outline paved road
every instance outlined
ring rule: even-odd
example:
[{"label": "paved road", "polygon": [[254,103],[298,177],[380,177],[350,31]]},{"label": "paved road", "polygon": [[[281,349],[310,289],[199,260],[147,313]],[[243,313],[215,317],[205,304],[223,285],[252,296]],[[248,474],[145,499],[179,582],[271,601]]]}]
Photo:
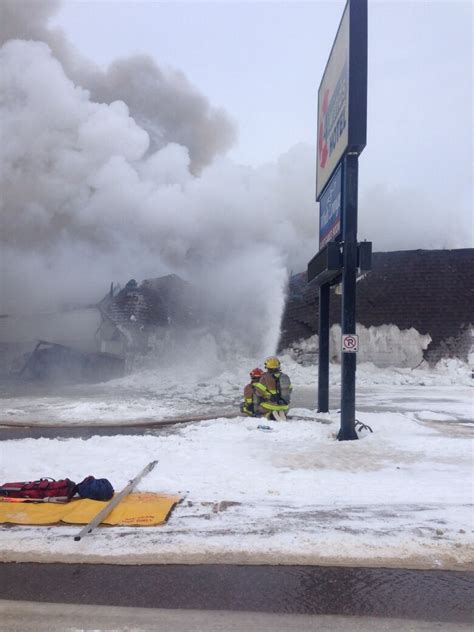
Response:
[{"label": "paved road", "polygon": [[437,622],[466,623],[473,619],[474,572],[464,572],[299,566],[175,565],[111,565],[18,563],[14,564],[0,564],[0,599],[72,604],[184,610],[219,611],[269,613],[283,615],[344,615],[348,616],[416,619]]}]

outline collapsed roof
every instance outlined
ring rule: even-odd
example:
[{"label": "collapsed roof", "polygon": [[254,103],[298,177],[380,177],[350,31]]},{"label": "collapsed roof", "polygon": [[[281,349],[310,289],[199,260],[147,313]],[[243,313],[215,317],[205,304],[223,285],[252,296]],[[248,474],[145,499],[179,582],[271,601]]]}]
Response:
[{"label": "collapsed roof", "polygon": [[102,313],[118,326],[134,329],[143,329],[150,326],[189,326],[198,325],[200,321],[199,297],[194,287],[175,274],[145,280],[139,286],[133,278],[128,282],[125,287],[116,294],[110,293],[100,302],[99,307]]}]

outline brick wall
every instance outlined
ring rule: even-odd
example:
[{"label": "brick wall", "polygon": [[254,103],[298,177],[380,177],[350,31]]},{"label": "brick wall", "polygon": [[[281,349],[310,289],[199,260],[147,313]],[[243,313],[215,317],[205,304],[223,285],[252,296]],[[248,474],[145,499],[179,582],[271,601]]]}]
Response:
[{"label": "brick wall", "polygon": [[[470,330],[474,322],[474,249],[453,250],[423,250],[374,253],[372,271],[357,283],[357,322],[365,326],[396,325],[402,330],[414,328],[421,334],[429,334],[432,340],[425,353],[425,358],[432,362],[444,356],[451,355],[466,359],[471,342]],[[291,343],[318,333],[319,315],[319,287],[314,283],[306,284],[306,272],[290,277],[287,301],[282,323],[280,349],[288,347]],[[332,287],[330,303],[330,324],[340,323],[341,298]]]}]

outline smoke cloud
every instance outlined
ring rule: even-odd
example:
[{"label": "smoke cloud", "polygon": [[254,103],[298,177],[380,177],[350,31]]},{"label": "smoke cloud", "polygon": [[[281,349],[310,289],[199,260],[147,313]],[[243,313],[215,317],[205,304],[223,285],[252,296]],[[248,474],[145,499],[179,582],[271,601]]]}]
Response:
[{"label": "smoke cloud", "polygon": [[[105,71],[79,56],[62,32],[47,25],[60,6],[59,1],[35,2],[3,0],[0,6],[0,164],[1,177],[0,270],[1,298],[0,313],[52,309],[65,302],[95,302],[103,296],[112,281],[140,280],[175,272],[204,289],[210,302],[221,309],[237,336],[253,350],[257,340],[268,353],[275,349],[288,271],[302,271],[317,249],[318,212],[314,200],[315,149],[309,145],[296,145],[274,163],[254,168],[235,165],[223,156],[236,137],[236,128],[226,113],[211,106],[180,72],[164,71],[148,56],[117,60]],[[406,217],[421,203],[379,188],[361,195],[361,236],[373,240],[376,250],[401,248],[401,230],[388,231],[381,218],[383,206],[402,207]],[[430,247],[458,245],[436,241],[440,224],[434,224],[431,243],[417,241],[416,232],[407,247]]]},{"label": "smoke cloud", "polygon": [[59,7],[58,2],[36,3],[5,2],[2,7],[0,63],[1,169],[1,313],[53,309],[62,303],[94,302],[104,295],[111,280],[143,279],[176,272],[201,287],[229,325],[253,349],[257,341],[270,352],[276,346],[288,265],[305,266],[301,236],[314,234],[314,212],[303,212],[311,207],[297,191],[307,174],[295,168],[295,153],[312,153],[310,148],[298,147],[273,165],[255,169],[236,166],[217,155],[229,146],[235,132],[226,114],[213,109],[180,73],[165,75],[151,59],[142,56],[115,62],[105,73],[78,57],[60,32],[48,30],[47,21]]},{"label": "smoke cloud", "polygon": [[150,56],[142,55],[117,60],[105,71],[79,54],[68,41],[61,29],[54,29],[47,26],[50,20],[59,10],[62,3],[58,0],[21,0],[5,0],[0,7],[0,44],[10,39],[36,40],[47,43],[54,55],[61,63],[68,77],[76,84],[88,89],[91,100],[109,104],[120,99],[126,102],[132,118],[149,133],[151,152],[173,142],[184,145],[189,151],[191,171],[198,174],[205,165],[210,164],[216,155],[225,153],[232,145],[236,137],[236,128],[225,111],[211,107],[207,99],[192,86],[182,72],[160,68]]}]

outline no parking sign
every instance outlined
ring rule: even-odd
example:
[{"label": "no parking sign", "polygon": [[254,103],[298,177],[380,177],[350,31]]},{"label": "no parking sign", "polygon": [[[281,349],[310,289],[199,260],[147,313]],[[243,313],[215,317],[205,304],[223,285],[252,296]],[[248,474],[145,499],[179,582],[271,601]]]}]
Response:
[{"label": "no parking sign", "polygon": [[359,348],[359,338],[357,334],[342,334],[342,352],[347,353],[354,353],[358,352]]}]

